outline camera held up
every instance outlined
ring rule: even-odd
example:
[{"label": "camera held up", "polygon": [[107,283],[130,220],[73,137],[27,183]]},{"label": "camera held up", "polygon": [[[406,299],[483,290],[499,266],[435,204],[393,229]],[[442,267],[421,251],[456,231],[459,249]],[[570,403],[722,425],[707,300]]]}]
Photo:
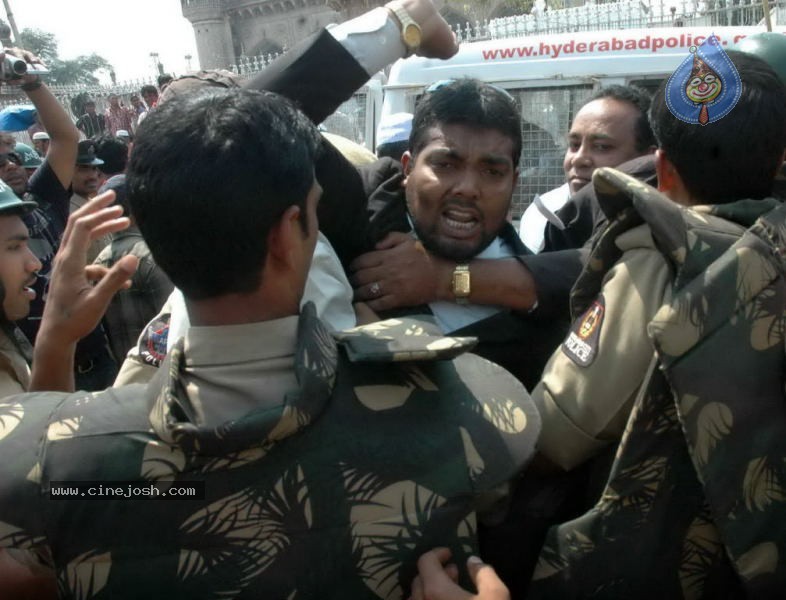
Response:
[{"label": "camera held up", "polygon": [[50,72],[43,68],[34,68],[34,66],[29,64],[23,59],[10,55],[6,54],[2,63],[2,67],[0,70],[0,78],[4,81],[19,79],[25,75],[45,75]]}]

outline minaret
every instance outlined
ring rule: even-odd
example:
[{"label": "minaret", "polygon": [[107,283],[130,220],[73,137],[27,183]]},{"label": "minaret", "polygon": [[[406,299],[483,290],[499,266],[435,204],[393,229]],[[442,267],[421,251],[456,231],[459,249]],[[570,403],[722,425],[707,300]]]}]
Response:
[{"label": "minaret", "polygon": [[232,36],[228,17],[226,13],[223,0],[181,0],[183,16],[191,22],[194,29],[200,68],[204,69],[227,68],[232,64],[236,62],[233,50]]}]

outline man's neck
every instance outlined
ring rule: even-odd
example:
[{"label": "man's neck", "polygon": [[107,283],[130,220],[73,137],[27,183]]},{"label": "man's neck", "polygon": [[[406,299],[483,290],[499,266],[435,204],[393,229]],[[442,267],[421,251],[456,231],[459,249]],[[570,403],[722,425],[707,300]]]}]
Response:
[{"label": "man's neck", "polygon": [[298,305],[279,301],[274,298],[261,298],[258,293],[252,294],[229,294],[214,298],[196,301],[186,298],[186,304],[191,324],[195,326],[211,326],[234,325],[267,321],[299,314]]}]

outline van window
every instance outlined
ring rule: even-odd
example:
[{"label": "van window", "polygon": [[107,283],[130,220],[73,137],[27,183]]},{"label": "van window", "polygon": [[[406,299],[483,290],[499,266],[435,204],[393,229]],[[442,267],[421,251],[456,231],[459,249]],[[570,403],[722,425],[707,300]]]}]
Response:
[{"label": "van window", "polygon": [[523,142],[519,168],[519,183],[513,197],[512,208],[513,217],[518,219],[536,194],[541,194],[560,186],[566,181],[562,164],[567,145],[567,134],[572,120],[585,99],[593,93],[592,85],[582,85],[560,86],[536,88],[506,88],[517,100],[521,109]]},{"label": "van window", "polygon": [[320,128],[328,132],[342,136],[363,145],[365,144],[366,112],[366,101],[367,93],[364,91],[359,91],[341,105],[333,114],[329,116],[321,123]]}]

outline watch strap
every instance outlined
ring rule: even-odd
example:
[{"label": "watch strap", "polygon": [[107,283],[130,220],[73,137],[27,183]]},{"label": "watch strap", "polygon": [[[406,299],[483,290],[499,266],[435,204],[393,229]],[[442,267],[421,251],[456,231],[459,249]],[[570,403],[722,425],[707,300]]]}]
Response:
[{"label": "watch strap", "polygon": [[[407,57],[412,55],[418,48],[420,44],[420,27],[412,18],[399,0],[395,0],[384,5],[399,23],[401,34],[401,38],[407,51]],[[413,27],[417,32],[417,43],[408,40],[407,33]]]}]

